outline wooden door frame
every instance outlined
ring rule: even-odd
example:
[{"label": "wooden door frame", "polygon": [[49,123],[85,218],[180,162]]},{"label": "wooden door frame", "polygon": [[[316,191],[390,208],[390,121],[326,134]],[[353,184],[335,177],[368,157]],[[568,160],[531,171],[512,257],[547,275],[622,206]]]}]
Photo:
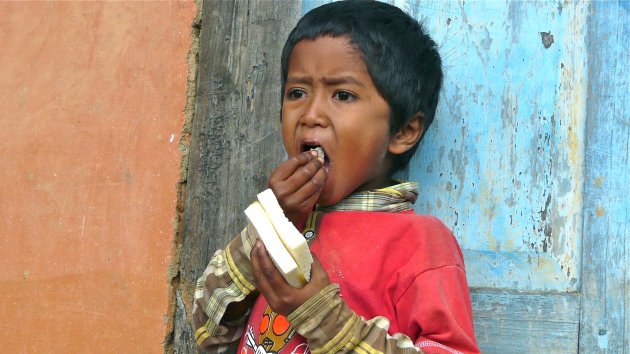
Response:
[{"label": "wooden door frame", "polygon": [[583,237],[581,309],[579,353],[630,353],[630,149],[630,104],[627,97],[630,90],[630,54],[627,49],[627,42],[630,35],[630,7],[623,8],[622,3],[592,1],[587,33],[588,67],[588,91],[586,127],[584,203],[583,208],[584,218]]},{"label": "wooden door frame", "polygon": [[205,0],[203,4],[197,82],[195,116],[193,120],[190,144],[186,199],[179,264],[179,284],[175,303],[173,351],[179,353],[198,353],[191,327],[190,316],[195,285],[215,250],[225,247],[244,224],[243,210],[256,194],[266,187],[269,174],[285,157],[280,135],[280,53],[285,40],[300,15],[301,1],[273,1]]}]

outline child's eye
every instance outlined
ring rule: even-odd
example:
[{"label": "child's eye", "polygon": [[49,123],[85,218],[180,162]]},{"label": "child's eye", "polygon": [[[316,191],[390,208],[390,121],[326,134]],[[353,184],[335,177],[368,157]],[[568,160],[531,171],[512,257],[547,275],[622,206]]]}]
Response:
[{"label": "child's eye", "polygon": [[306,96],[306,92],[300,89],[291,89],[286,93],[287,99],[293,100],[297,100],[305,97]]},{"label": "child's eye", "polygon": [[333,98],[336,99],[340,101],[351,102],[356,100],[357,96],[347,91],[345,91],[341,90],[334,93]]}]

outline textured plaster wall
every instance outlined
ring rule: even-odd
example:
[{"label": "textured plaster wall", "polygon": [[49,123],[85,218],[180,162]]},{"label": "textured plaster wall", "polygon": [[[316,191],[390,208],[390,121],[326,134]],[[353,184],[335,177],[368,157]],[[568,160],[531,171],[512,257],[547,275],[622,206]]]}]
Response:
[{"label": "textured plaster wall", "polygon": [[191,44],[191,23],[196,13],[195,1],[173,2],[4,2],[0,3],[0,196],[0,345],[3,353],[84,353],[163,353],[163,343],[168,327],[169,303],[169,281],[166,271],[171,263],[181,154],[179,147],[187,99],[188,55]]}]

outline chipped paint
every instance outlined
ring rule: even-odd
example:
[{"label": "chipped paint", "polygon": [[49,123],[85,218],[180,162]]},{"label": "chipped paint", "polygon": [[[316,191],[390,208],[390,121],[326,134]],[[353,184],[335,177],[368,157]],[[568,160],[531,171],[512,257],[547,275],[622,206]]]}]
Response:
[{"label": "chipped paint", "polygon": [[543,46],[547,49],[551,47],[551,46],[554,42],[554,36],[550,33],[552,32],[540,32],[541,39]]},{"label": "chipped paint", "polygon": [[[587,56],[585,38],[589,4],[585,2],[568,3],[538,2],[463,2],[395,0],[389,1],[422,21],[439,46],[445,71],[445,80],[437,115],[405,175],[421,184],[420,197],[415,208],[418,212],[436,215],[455,231],[465,254],[470,285],[474,287],[512,288],[520,290],[576,291],[580,286],[580,267],[584,173],[584,152],[587,85]],[[327,1],[303,1],[303,13]],[[592,182],[599,187],[604,183],[603,177]]]},{"label": "chipped paint", "polygon": [[597,340],[598,348],[603,350],[608,349],[608,337],[605,330],[600,330]]},{"label": "chipped paint", "polygon": [[437,41],[443,57],[446,78],[436,121],[429,130],[408,172],[409,178],[420,182],[422,197],[416,211],[436,215],[452,227],[465,252],[470,284],[474,287],[514,288],[524,290],[549,290],[574,291],[579,288],[581,243],[584,145],[586,74],[585,28],[588,5],[559,6],[553,3],[493,2],[423,2],[421,7],[408,5],[412,1],[394,1],[398,7],[414,11]]},{"label": "chipped paint", "polygon": [[[579,288],[582,222],[585,110],[587,58],[585,39],[588,3],[569,4],[510,2],[454,2],[398,0],[390,2],[421,20],[439,45],[446,76],[436,120],[428,131],[407,173],[408,178],[420,182],[422,196],[415,207],[418,212],[436,215],[452,227],[462,246],[466,258],[470,285],[474,287],[514,288],[522,290],[549,290],[574,291]],[[326,1],[305,1],[302,8],[305,12]]]}]

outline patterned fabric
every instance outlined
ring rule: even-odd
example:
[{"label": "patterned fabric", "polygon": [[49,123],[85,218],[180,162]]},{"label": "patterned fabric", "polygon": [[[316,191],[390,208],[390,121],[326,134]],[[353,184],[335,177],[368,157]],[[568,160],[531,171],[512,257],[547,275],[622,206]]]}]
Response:
[{"label": "patterned fabric", "polygon": [[336,211],[366,211],[389,212],[399,212],[412,209],[413,205],[417,198],[418,194],[418,185],[414,182],[403,182],[390,187],[374,190],[354,193],[348,196],[337,204],[328,207],[318,206],[317,210],[325,212]]},{"label": "patterned fabric", "polygon": [[244,301],[245,297],[255,290],[253,271],[249,257],[251,247],[248,242],[242,242],[248,238],[245,228],[225,249],[216,252],[202,275],[197,282],[194,297],[192,322],[195,329],[195,337],[197,344],[201,347],[208,348],[212,347],[214,353],[224,353],[227,349],[229,344],[239,340],[242,334],[244,322],[247,318],[247,314],[238,319],[233,319],[228,322],[222,320],[229,303]]},{"label": "patterned fabric", "polygon": [[[193,307],[193,320],[196,342],[203,347],[216,346],[216,352],[221,353],[227,347],[220,344],[230,343],[240,338],[242,334],[244,318],[231,321],[227,323],[221,321],[228,305],[233,302],[243,301],[248,294],[255,290],[253,283],[253,273],[249,259],[249,255],[254,242],[250,228],[246,227],[228,246],[225,250],[220,250],[216,252],[204,272],[201,278],[197,281]],[[372,191],[354,193],[336,205],[324,208],[320,208],[309,217],[304,233],[306,238],[310,240],[314,236],[317,222],[321,219],[321,212],[337,210],[378,211],[397,212],[405,210],[410,210],[418,195],[416,182],[406,182],[389,187]]]},{"label": "patterned fabric", "polygon": [[390,323],[386,318],[378,316],[369,320],[365,320],[349,308],[339,295],[340,291],[338,284],[330,284],[306,302],[287,317],[288,321],[300,334],[309,339],[310,353],[315,354],[338,353],[423,353],[420,349],[415,347],[410,338],[403,334],[398,333],[393,336],[388,335]]},{"label": "patterned fabric", "polygon": [[[388,335],[389,321],[381,316],[366,321],[348,307],[339,295],[339,285],[331,284],[318,293],[287,317],[292,326],[308,340],[312,353],[353,352],[368,353],[422,353],[407,336],[400,334],[392,336]],[[251,234],[245,229],[228,246],[225,251],[218,251],[197,283],[193,308],[193,324],[198,345],[211,353],[224,353],[228,344],[239,340],[243,335],[247,314],[242,318],[227,322],[223,317],[229,303],[242,301],[255,290],[249,254],[251,250]],[[338,204],[328,207],[318,207],[306,223],[304,232],[306,237],[313,236],[323,213],[331,211],[371,211],[394,212],[410,210],[418,195],[416,183],[409,182],[382,189],[352,194]]]}]

